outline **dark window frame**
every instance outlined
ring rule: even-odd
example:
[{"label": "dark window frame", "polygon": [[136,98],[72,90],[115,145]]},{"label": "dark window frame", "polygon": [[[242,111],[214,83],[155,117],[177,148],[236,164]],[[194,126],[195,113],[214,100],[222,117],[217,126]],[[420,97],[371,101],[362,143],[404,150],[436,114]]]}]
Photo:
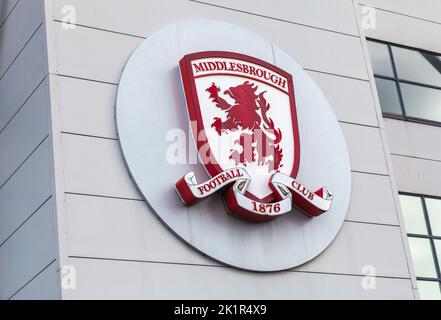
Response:
[{"label": "dark window frame", "polygon": [[437,274],[437,278],[420,277],[416,276],[416,280],[423,281],[438,282],[441,295],[441,267],[439,263],[439,260],[441,261],[441,256],[438,260],[438,256],[435,245],[435,240],[441,240],[441,236],[435,236],[433,235],[429,216],[427,208],[425,199],[432,199],[441,200],[441,197],[431,196],[413,193],[405,192],[399,192],[399,195],[411,196],[419,198],[421,202],[424,217],[427,229],[427,235],[423,234],[406,233],[408,238],[421,238],[429,240],[430,245],[436,273]]},{"label": "dark window frame", "polygon": [[374,72],[374,78],[377,78],[394,81],[397,89],[398,97],[402,114],[400,115],[384,112],[382,110],[382,113],[385,118],[389,118],[412,122],[431,125],[436,126],[441,126],[441,122],[433,120],[409,116],[406,114],[405,105],[401,89],[400,82],[403,83],[439,90],[441,91],[441,87],[418,82],[408,80],[400,79],[398,75],[396,67],[395,60],[392,50],[392,46],[410,50],[419,52],[422,54],[428,54],[437,56],[441,58],[441,53],[434,52],[417,48],[394,43],[367,37],[366,40],[369,41],[383,44],[387,46],[388,51],[392,66],[393,73],[394,77],[387,76],[376,74]]}]

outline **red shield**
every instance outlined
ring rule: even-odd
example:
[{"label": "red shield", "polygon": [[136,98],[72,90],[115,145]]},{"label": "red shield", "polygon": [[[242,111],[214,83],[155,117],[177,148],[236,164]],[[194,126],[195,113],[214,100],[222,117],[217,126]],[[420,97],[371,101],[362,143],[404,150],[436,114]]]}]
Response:
[{"label": "red shield", "polygon": [[292,75],[269,63],[246,55],[229,52],[214,51],[194,53],[184,56],[179,63],[191,127],[200,160],[212,178],[221,172],[234,167],[243,167],[252,179],[245,195],[254,201],[267,202],[274,200],[275,196],[268,184],[272,174],[279,172],[295,178],[299,169],[300,151],[299,136]]}]

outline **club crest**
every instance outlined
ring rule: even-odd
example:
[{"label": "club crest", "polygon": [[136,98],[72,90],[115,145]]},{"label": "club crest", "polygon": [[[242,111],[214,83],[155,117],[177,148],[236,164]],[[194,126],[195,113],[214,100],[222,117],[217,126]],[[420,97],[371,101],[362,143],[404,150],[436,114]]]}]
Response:
[{"label": "club crest", "polygon": [[299,168],[301,150],[292,75],[269,63],[246,55],[230,52],[200,52],[184,56],[179,63],[182,84],[186,102],[190,125],[200,161],[212,179],[198,184],[194,172],[190,172],[176,182],[176,189],[183,203],[190,206],[222,189],[224,199],[228,212],[240,218],[252,221],[268,221],[292,210],[292,204],[310,216],[317,216],[330,209],[333,196],[331,192],[324,187],[312,192],[296,179]]}]

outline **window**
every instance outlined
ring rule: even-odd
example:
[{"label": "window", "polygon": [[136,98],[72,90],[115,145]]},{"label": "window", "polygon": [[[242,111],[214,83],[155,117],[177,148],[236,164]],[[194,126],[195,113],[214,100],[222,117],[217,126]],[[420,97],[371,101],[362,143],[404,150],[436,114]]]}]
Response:
[{"label": "window", "polygon": [[427,197],[423,196],[406,194],[402,193],[400,199],[405,225],[406,232],[408,236],[409,246],[416,275],[420,295],[422,299],[441,299],[441,272],[440,268],[441,262],[441,198]]},{"label": "window", "polygon": [[368,40],[367,42],[372,64],[381,107],[384,116],[398,118],[411,121],[423,122],[441,125],[441,55],[374,40]]}]

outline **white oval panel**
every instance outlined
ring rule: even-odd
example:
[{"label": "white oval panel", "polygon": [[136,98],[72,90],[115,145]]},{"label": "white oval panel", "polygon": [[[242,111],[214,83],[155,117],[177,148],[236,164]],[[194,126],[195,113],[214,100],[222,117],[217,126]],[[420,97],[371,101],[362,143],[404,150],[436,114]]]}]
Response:
[{"label": "white oval panel", "polygon": [[[189,21],[176,23],[160,30],[144,41],[131,56],[122,74],[117,95],[116,120],[120,144],[128,170],[139,191],[155,214],[180,238],[188,244],[213,259],[234,267],[256,271],[274,271],[287,269],[303,264],[320,254],[334,239],[343,223],[350,199],[351,179],[349,158],[345,141],[334,112],[319,88],[304,70],[280,48],[256,34],[233,25],[214,21]],[[297,179],[313,190],[324,185],[333,192],[334,198],[331,209],[319,217],[311,218],[295,210],[273,221],[264,223],[253,223],[240,220],[227,214],[219,193],[191,207],[186,207],[182,205],[174,189],[175,182],[189,171],[195,171],[199,182],[209,179],[201,164],[170,164],[165,155],[174,141],[167,141],[167,136],[174,136],[176,129],[185,130],[188,141],[186,147],[195,149],[188,126],[187,109],[181,87],[178,63],[184,55],[202,51],[230,51],[252,56],[277,66],[293,75],[301,148],[300,168]],[[195,153],[194,149],[186,152]]]}]

